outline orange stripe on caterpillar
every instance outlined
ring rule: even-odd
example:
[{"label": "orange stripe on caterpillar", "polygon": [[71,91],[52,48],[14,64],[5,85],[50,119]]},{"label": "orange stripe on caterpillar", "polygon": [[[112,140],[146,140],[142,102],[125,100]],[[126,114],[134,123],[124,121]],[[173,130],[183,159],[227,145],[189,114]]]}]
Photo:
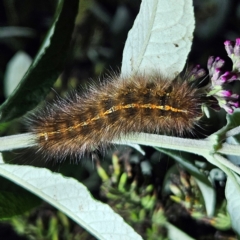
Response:
[{"label": "orange stripe on caterpillar", "polygon": [[78,128],[79,127],[87,126],[88,125],[92,122],[100,119],[100,118],[119,110],[131,108],[142,108],[157,109],[165,111],[182,112],[186,112],[186,110],[183,110],[171,107],[172,106],[160,106],[152,104],[142,104],[144,105],[138,104],[127,104],[129,105],[121,106],[114,106],[110,108],[110,109],[103,113],[94,117],[94,118],[88,120],[82,123],[80,123],[74,126],[72,126],[68,128],[59,130],[56,132],[57,131],[52,132],[39,134],[39,136],[44,136],[46,141],[47,139],[48,141],[48,135],[49,135],[61,132],[71,131]]},{"label": "orange stripe on caterpillar", "polygon": [[163,78],[157,75],[149,76],[137,75],[130,78],[125,78],[114,76],[104,82],[100,85],[91,86],[87,92],[81,96],[78,92],[73,92],[72,95],[64,99],[59,99],[53,104],[48,104],[29,116],[27,122],[29,131],[36,134],[38,143],[37,150],[49,158],[64,158],[68,155],[82,155],[94,149],[103,148],[107,146],[112,139],[119,138],[121,135],[142,132],[182,136],[186,133],[193,132],[194,128],[198,123],[198,119],[202,116],[201,105],[203,101],[202,93],[198,89],[193,87],[188,81],[184,81],[179,78],[172,81]]}]

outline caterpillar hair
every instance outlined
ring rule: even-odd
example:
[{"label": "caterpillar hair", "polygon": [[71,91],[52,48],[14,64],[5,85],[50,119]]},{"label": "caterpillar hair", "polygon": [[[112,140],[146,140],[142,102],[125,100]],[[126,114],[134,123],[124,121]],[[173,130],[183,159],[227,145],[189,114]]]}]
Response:
[{"label": "caterpillar hair", "polygon": [[152,76],[138,75],[132,76],[128,78],[116,76],[112,76],[100,84],[92,84],[86,92],[81,94],[77,91],[73,91],[67,98],[63,99],[59,98],[53,104],[48,104],[28,115],[25,121],[29,132],[32,132],[36,137],[37,144],[35,150],[48,159],[52,158],[64,159],[68,156],[75,157],[79,157],[96,149],[103,150],[114,139],[122,137],[120,136],[141,132],[182,136],[188,133],[193,133],[194,129],[202,115],[201,105],[204,100],[202,92],[188,81],[178,77],[172,81],[157,74]]}]

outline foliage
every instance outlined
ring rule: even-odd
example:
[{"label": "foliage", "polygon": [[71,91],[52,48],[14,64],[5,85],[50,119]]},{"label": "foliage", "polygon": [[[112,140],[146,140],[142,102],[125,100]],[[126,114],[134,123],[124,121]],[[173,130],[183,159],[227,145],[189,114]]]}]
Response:
[{"label": "foliage", "polygon": [[[178,142],[169,150],[160,148],[161,142],[157,140],[150,144],[144,139],[137,143],[158,147],[154,150],[143,147],[147,156],[138,155],[137,151],[123,155],[125,150],[120,149],[118,155],[114,154],[105,161],[95,161],[101,182],[89,159],[77,166],[71,167],[64,165],[57,170],[66,175],[79,179],[89,188],[96,198],[106,202],[136,231],[145,239],[176,239],[175,235],[182,239],[203,238],[207,236],[215,237],[218,232],[220,238],[235,237],[233,230],[240,236],[238,206],[240,194],[239,187],[239,168],[235,165],[239,165],[239,140],[238,133],[239,111],[230,116],[223,113],[209,110],[209,118],[204,135],[211,136],[203,140],[197,140],[195,148],[188,142],[184,149],[178,148]],[[11,134],[20,132],[18,122],[12,120],[21,116],[36,106],[44,98],[56,80],[54,87],[63,97],[67,89],[80,85],[78,81],[87,82],[89,77],[95,77],[103,73],[110,65],[116,72],[120,65],[123,43],[137,13],[140,1],[110,1],[81,1],[79,13],[77,17],[78,1],[64,1],[59,1],[53,23],[38,53],[28,47],[36,34],[42,38],[46,32],[48,25],[43,34],[40,26],[37,31],[30,28],[13,30],[9,28],[0,37],[1,44],[12,50],[3,50],[0,63],[6,64],[17,50],[22,49],[36,56],[32,64],[15,91],[5,100],[0,109],[2,113],[0,129],[2,133]],[[71,232],[76,225],[62,213],[51,209],[46,222],[44,217],[35,211],[18,217],[12,217],[27,211],[39,204],[39,198],[8,181],[1,179],[0,210],[0,218],[11,223],[20,235],[25,231],[37,239],[43,238],[50,239],[84,239],[84,234],[88,240],[90,235],[82,230],[76,231],[76,236]],[[195,1],[196,18],[197,22],[196,35],[189,58],[189,62],[200,63],[205,67],[207,57],[211,55],[225,55],[222,44],[231,33],[236,37],[236,19],[228,20],[228,14],[239,6],[238,1],[224,1],[225,7],[213,1],[206,3],[202,1]],[[6,172],[2,168],[0,174],[22,186],[27,185]],[[21,17],[26,18],[32,8],[29,2],[21,13]],[[0,77],[3,78],[6,66],[0,65]],[[48,16],[53,16],[55,1],[49,1],[52,11]],[[239,92],[239,83],[234,83],[235,92]],[[190,154],[172,150],[184,150],[189,149]],[[40,208],[45,213],[49,206],[44,205]],[[69,216],[69,212],[60,207],[58,208]],[[38,169],[29,168],[33,175]],[[89,229],[85,226],[91,234],[95,235],[94,230]],[[73,31],[75,16],[77,28]],[[72,33],[73,35],[72,45],[69,49]],[[63,68],[65,69],[62,75],[57,79]],[[43,197],[34,189],[33,193]],[[49,93],[48,99],[52,98],[53,93]],[[6,168],[15,167],[6,164]],[[12,37],[17,34],[20,39]],[[63,182],[69,180],[61,177]],[[226,182],[226,198],[224,195]],[[11,40],[7,43],[6,36]],[[14,23],[14,17],[9,24]],[[0,99],[4,98],[2,91]],[[214,127],[208,129],[209,124]],[[42,23],[48,21],[41,19]],[[234,153],[235,157],[229,154]],[[227,67],[231,64],[227,62]]]}]

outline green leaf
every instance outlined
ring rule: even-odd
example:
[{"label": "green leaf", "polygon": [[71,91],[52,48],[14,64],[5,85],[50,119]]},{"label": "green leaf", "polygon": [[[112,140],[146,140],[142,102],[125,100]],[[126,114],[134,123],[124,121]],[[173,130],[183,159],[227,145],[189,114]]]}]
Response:
[{"label": "green leaf", "polygon": [[128,224],[124,222],[123,218],[114,212],[108,205],[94,199],[86,187],[75,179],[71,178],[67,178],[58,173],[54,173],[44,168],[36,168],[29,166],[25,166],[4,164],[0,164],[0,175],[12,181],[38,196],[67,215],[97,238],[98,239],[119,239],[119,235],[123,239],[130,239],[139,240],[143,238],[135,232]]},{"label": "green leaf", "polygon": [[22,78],[23,77],[30,66],[32,62],[32,60],[28,54],[22,51],[18,51],[10,60],[7,65],[7,66],[4,78],[4,91],[5,97],[8,97],[13,91],[19,83]]},{"label": "green leaf", "polygon": [[[220,149],[222,145],[222,141],[224,140],[226,136],[225,136],[227,131],[236,127],[240,126],[240,110],[236,108],[233,114],[227,114],[226,119],[227,117],[227,122],[226,126],[225,126],[213,134],[209,136],[209,139],[211,139],[213,144],[213,151],[215,152],[219,149]],[[240,143],[239,138],[239,135],[237,138],[237,136],[233,138],[239,139],[237,141],[239,143]]]},{"label": "green leaf", "polygon": [[[127,76],[136,73],[151,74],[160,70],[163,73],[167,73],[169,79],[174,79],[183,69],[192,44],[193,34],[195,23],[192,1],[179,1],[178,4],[173,4],[169,1],[160,1],[156,0],[152,1],[146,0],[141,2],[140,10],[132,28],[128,34],[123,53],[121,74]],[[176,47],[176,42],[178,43]]]},{"label": "green leaf", "polygon": [[204,199],[206,209],[208,216],[212,216],[214,214],[216,202],[216,194],[215,190],[212,186],[212,185],[208,179],[207,176],[200,172],[198,168],[194,166],[194,164],[188,160],[191,158],[189,157],[194,156],[186,153],[181,152],[181,154],[178,153],[180,152],[158,148],[154,148],[159,151],[164,153],[171,157],[176,161],[182,165],[195,179],[200,189]]},{"label": "green leaf", "polygon": [[[240,141],[240,136],[238,135],[236,136],[232,136],[227,138],[226,141],[229,144],[235,145],[239,145]],[[234,164],[238,166],[240,163],[240,156],[228,155],[226,156],[228,160],[232,162]]]},{"label": "green leaf", "polygon": [[240,177],[233,173],[231,176],[228,176],[225,191],[225,193],[227,201],[227,209],[231,219],[232,225],[232,227],[237,234],[240,235],[240,210],[239,212],[240,206]]},{"label": "green leaf", "polygon": [[[237,108],[234,112],[234,114],[230,115],[227,116],[227,130],[232,129],[236,127],[240,126],[240,110],[238,109]],[[240,134],[233,136],[227,138],[226,141],[227,143],[235,145],[239,145],[240,143]],[[240,161],[240,156],[235,156],[227,155],[227,158],[232,162],[237,165],[239,165]]]},{"label": "green leaf", "polygon": [[230,115],[229,113],[227,116],[227,124],[225,129],[222,129],[226,131],[227,130],[234,128],[238,126],[240,126],[240,110],[238,109],[236,109],[233,114]]},{"label": "green leaf", "polygon": [[63,69],[65,63],[74,26],[76,16],[78,12],[78,6],[79,0],[59,0],[58,6],[53,23],[40,49],[33,62],[19,84],[7,100],[2,105],[0,108],[1,118],[1,122],[8,121],[21,116],[28,111],[32,109],[40,103],[43,100],[53,84]]},{"label": "green leaf", "polygon": [[179,229],[173,225],[169,223],[167,223],[166,226],[168,230],[168,237],[170,240],[174,240],[178,239],[179,240],[193,240],[195,239],[191,237],[184,232]]},{"label": "green leaf", "polygon": [[12,217],[18,215],[20,215],[33,208],[34,207],[38,206],[41,202],[39,198],[27,191],[13,183],[3,178],[0,178],[1,185],[0,188],[0,220],[4,220]]}]

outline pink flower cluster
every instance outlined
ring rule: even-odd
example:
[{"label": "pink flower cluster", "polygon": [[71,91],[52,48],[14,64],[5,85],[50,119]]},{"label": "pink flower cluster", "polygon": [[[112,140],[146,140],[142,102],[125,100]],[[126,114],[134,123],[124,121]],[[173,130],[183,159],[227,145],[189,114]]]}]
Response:
[{"label": "pink flower cluster", "polygon": [[230,41],[224,41],[226,51],[228,55],[231,59],[233,63],[232,71],[223,71],[222,67],[223,67],[226,62],[219,57],[209,57],[207,65],[209,71],[209,75],[211,83],[210,90],[206,96],[211,96],[215,98],[218,102],[219,106],[224,109],[228,113],[232,114],[235,108],[240,108],[239,99],[239,95],[235,93],[228,89],[228,85],[232,82],[240,79],[240,38],[238,38],[235,43]]}]

